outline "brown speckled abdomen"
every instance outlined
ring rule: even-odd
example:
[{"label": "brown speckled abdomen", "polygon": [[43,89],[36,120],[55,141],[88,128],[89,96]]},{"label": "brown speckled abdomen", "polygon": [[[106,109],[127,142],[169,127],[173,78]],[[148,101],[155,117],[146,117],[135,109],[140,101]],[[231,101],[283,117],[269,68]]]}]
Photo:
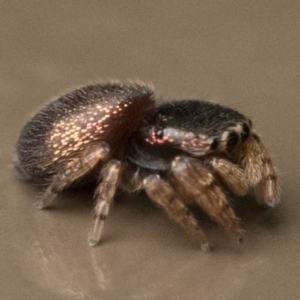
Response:
[{"label": "brown speckled abdomen", "polygon": [[50,103],[34,116],[24,127],[17,143],[17,161],[16,166],[26,178],[35,181],[41,181],[55,174],[66,166],[69,161],[88,148],[100,142],[106,142],[110,149],[110,155],[118,159],[122,158],[131,134],[137,130],[146,116],[151,113],[154,106],[153,93],[151,89],[141,84],[124,85],[110,83],[112,84],[99,84],[83,87],[65,95]]}]

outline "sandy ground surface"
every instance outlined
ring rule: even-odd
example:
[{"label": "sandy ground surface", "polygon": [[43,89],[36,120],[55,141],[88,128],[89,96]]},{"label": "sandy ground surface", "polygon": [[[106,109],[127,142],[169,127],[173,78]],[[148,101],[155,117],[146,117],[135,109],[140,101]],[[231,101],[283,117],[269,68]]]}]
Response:
[{"label": "sandy ground surface", "polygon": [[[0,249],[1,270],[0,275],[0,299],[174,299],[232,300],[237,299],[300,299],[300,229],[298,185],[299,172],[300,52],[300,1],[57,1],[50,1],[1,1],[0,6],[0,65],[1,106],[0,129],[1,138],[0,215],[1,240]],[[19,132],[29,116],[51,98],[73,87],[93,81],[104,81],[110,79],[138,79],[153,83],[158,93],[167,99],[196,98],[211,100],[236,108],[251,117],[271,152],[280,174],[282,190],[282,203],[273,210],[263,211],[257,208],[252,197],[238,199],[236,206],[243,221],[246,236],[244,245],[238,246],[214,223],[203,217],[203,226],[216,248],[212,254],[202,253],[185,232],[173,222],[143,194],[127,196],[119,193],[107,222],[102,246],[89,248],[86,241],[92,206],[92,190],[66,192],[57,199],[56,209],[40,212],[33,206],[37,193],[36,189],[19,181],[11,162]]]}]

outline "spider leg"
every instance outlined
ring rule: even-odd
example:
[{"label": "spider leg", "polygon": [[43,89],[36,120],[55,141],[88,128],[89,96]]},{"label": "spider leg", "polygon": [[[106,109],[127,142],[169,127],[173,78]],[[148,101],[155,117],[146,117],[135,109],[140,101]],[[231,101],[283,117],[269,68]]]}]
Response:
[{"label": "spider leg", "polygon": [[93,226],[89,233],[88,242],[89,246],[96,246],[99,242],[101,238],[105,221],[109,212],[110,206],[112,202],[116,189],[119,177],[120,166],[120,162],[116,160],[111,160],[104,168],[102,171],[102,175],[103,179],[102,181],[98,186],[95,193],[95,201],[96,199],[95,212]]},{"label": "spider leg", "polygon": [[161,179],[159,175],[151,175],[143,180],[143,186],[147,193],[149,197],[163,208],[164,208],[170,217],[172,219],[184,227],[197,238],[200,240],[201,248],[204,251],[210,251],[211,247],[204,232],[202,230],[197,221],[191,213],[185,204],[177,197],[176,193],[172,187],[165,181]]},{"label": "spider leg", "polygon": [[258,203],[267,205],[273,207],[279,202],[279,194],[280,194],[276,170],[273,164],[269,154],[266,148],[263,144],[260,139],[256,134],[252,134],[252,135],[244,144],[241,153],[241,159],[240,157],[241,164],[245,170],[245,173],[251,186],[254,186],[257,198]]},{"label": "spider leg", "polygon": [[50,207],[57,194],[70,185],[70,184],[84,175],[94,168],[97,163],[106,156],[109,151],[108,146],[104,143],[100,144],[87,150],[82,154],[80,158],[74,158],[69,162],[64,170],[60,172],[52,178],[52,182],[50,184],[47,188],[42,197],[35,205],[40,209],[42,209]]},{"label": "spider leg", "polygon": [[172,164],[172,173],[175,179],[174,184],[179,193],[189,201],[195,202],[211,217],[218,223],[224,227],[226,231],[230,233],[240,243],[242,242],[241,231],[239,224],[239,220],[236,216],[234,211],[230,206],[225,194],[210,171],[203,166],[201,162],[195,159],[180,156],[175,158]]},{"label": "spider leg", "polygon": [[208,163],[213,169],[224,183],[228,185],[231,190],[238,195],[244,195],[247,193],[249,189],[249,185],[248,180],[244,171],[242,168],[226,159],[220,158],[213,158],[208,161]]},{"label": "spider leg", "polygon": [[133,165],[127,162],[124,162],[122,169],[123,170],[121,174],[119,186],[125,191],[129,193],[131,193],[141,189],[142,187],[142,180],[144,177],[139,167]]}]

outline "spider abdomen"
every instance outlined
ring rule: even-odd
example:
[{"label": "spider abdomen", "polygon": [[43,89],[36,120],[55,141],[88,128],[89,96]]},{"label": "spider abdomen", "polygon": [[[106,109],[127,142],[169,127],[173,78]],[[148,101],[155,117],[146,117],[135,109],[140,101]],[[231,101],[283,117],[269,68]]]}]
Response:
[{"label": "spider abdomen", "polygon": [[80,88],[57,99],[46,106],[31,119],[24,127],[17,143],[18,167],[28,177],[33,180],[51,176],[64,168],[71,159],[80,157],[80,153],[100,142],[104,142],[109,146],[111,154],[117,158],[122,156],[131,135],[139,127],[145,116],[151,112],[154,105],[153,94],[151,89],[143,85],[135,84],[131,85],[111,84],[98,84]]}]

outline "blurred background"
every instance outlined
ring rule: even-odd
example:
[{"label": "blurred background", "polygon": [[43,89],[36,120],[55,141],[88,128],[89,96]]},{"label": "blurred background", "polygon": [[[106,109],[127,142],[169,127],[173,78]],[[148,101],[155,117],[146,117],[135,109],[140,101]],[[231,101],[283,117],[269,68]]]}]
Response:
[{"label": "blurred background", "polygon": [[[299,147],[300,41],[300,2],[291,0],[229,1],[162,1],[41,1],[0,1],[0,80],[1,96],[0,139],[1,143],[0,210],[1,233],[0,256],[1,266],[0,283],[1,299],[209,299],[219,300],[236,299],[299,299],[300,261],[300,231],[298,191],[299,165]],[[246,232],[245,244],[239,247],[215,224],[203,215],[203,225],[215,248],[212,254],[202,253],[185,231],[172,221],[142,193],[128,196],[119,192],[106,224],[103,245],[93,248],[87,246],[86,239],[93,203],[91,190],[66,192],[57,199],[56,210],[38,211],[33,205],[40,190],[19,181],[12,163],[15,144],[21,129],[30,116],[53,97],[82,84],[106,81],[111,79],[144,81],[153,84],[159,99],[206,99],[230,106],[251,117],[264,142],[269,148],[280,175],[282,190],[282,203],[273,210],[260,211],[251,196],[238,199],[235,204]]]}]

